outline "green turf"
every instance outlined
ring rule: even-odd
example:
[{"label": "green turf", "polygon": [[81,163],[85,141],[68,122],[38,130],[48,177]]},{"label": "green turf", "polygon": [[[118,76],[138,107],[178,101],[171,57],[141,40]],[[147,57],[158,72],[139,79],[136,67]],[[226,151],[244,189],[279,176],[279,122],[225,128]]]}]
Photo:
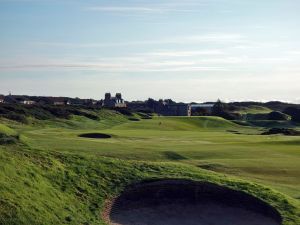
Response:
[{"label": "green turf", "polygon": [[[216,183],[220,183],[233,188],[245,191],[261,198],[273,205],[281,212],[285,219],[284,224],[299,225],[300,201],[300,137],[292,137],[279,135],[269,136],[261,135],[261,128],[244,126],[216,117],[155,117],[138,121],[129,121],[127,117],[113,111],[105,110],[99,112],[100,121],[96,121],[75,115],[71,120],[61,120],[42,121],[32,120],[30,124],[24,125],[4,121],[22,135],[21,143],[17,145],[0,147],[1,151],[0,193],[3,197],[0,203],[0,218],[6,219],[5,224],[102,224],[100,216],[102,205],[105,199],[121,191],[127,184],[145,179],[157,177],[186,177],[196,180],[205,180]],[[104,133],[112,135],[112,139],[90,139],[77,137],[80,133]],[[6,222],[11,215],[11,223]]]},{"label": "green turf", "polygon": [[258,114],[267,113],[265,114],[272,112],[272,110],[266,107],[257,105],[251,105],[247,107],[241,107],[237,110],[235,111],[236,113],[245,114]]},{"label": "green turf", "polygon": [[10,136],[14,136],[17,135],[17,132],[5,125],[0,123],[0,133]]}]

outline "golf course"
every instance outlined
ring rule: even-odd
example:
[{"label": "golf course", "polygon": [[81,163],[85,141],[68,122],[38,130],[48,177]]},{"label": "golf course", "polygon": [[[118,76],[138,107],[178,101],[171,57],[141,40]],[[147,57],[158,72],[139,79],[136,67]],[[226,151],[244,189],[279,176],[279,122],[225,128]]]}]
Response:
[{"label": "golf course", "polygon": [[[277,135],[261,135],[267,129],[268,122],[264,126],[244,124],[214,116],[172,117],[135,113],[128,115],[109,109],[103,109],[92,112],[100,118],[96,120],[79,115],[73,115],[68,119],[55,118],[44,120],[29,117],[26,124],[1,117],[0,131],[2,143],[0,149],[0,224],[85,224],[132,224],[136,225],[147,224],[159,225],[196,224],[207,224],[234,225],[244,221],[249,221],[242,224],[257,225],[296,225],[300,224],[300,136]],[[273,121],[272,126],[276,125],[299,130],[300,126],[289,121],[281,122]],[[215,217],[221,218],[218,222],[209,219]],[[199,218],[199,211],[204,213]],[[158,217],[161,222],[155,222]],[[158,194],[164,192],[169,194]]]}]

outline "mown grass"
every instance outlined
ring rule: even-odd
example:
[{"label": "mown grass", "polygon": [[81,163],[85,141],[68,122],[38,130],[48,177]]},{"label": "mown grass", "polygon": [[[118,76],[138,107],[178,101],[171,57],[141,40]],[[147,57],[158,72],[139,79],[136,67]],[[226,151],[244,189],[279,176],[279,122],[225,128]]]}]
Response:
[{"label": "mown grass", "polygon": [[[119,113],[108,110],[102,110],[96,113],[100,120],[95,121],[81,116],[74,116],[69,120],[60,119],[40,121],[30,118],[30,123],[25,125],[3,121],[21,135],[21,144],[0,147],[0,193],[1,197],[0,206],[0,224],[104,224],[100,216],[104,201],[108,198],[116,195],[129,184],[152,178],[186,178],[196,180],[203,180],[224,185],[239,190],[245,191],[264,200],[278,209],[283,216],[285,225],[293,225],[300,224],[299,218],[300,208],[300,155],[299,148],[300,138],[277,135],[271,136],[262,136],[260,128],[242,126],[217,117],[154,117],[150,119],[143,119],[138,115],[125,116]],[[83,133],[94,133],[96,132],[109,134],[113,137],[109,139],[89,139],[77,137]],[[129,117],[139,118],[139,121],[129,121]]]}]

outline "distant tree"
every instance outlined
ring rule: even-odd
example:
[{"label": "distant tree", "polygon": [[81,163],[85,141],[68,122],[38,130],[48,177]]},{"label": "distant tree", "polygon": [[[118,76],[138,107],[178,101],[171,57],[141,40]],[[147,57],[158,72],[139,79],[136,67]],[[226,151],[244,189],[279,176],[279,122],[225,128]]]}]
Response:
[{"label": "distant tree", "polygon": [[147,107],[152,108],[150,109],[154,109],[155,106],[157,102],[153,99],[151,98],[149,98],[146,102]]},{"label": "distant tree", "polygon": [[168,104],[175,104],[176,102],[171,99],[165,99],[164,102],[166,102]]},{"label": "distant tree", "polygon": [[236,120],[241,118],[241,115],[237,113],[230,113],[228,109],[227,104],[222,102],[219,98],[218,100],[214,105],[212,109],[212,115],[214,116],[218,116],[228,120]]},{"label": "distant tree", "polygon": [[226,107],[225,103],[223,103],[219,98],[216,103],[214,105],[212,109],[212,114],[216,116],[221,116],[225,111],[226,113]]}]

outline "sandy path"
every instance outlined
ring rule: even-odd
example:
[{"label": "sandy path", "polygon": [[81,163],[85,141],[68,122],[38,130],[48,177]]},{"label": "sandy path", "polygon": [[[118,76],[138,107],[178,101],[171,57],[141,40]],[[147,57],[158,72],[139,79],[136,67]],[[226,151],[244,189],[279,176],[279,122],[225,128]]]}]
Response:
[{"label": "sandy path", "polygon": [[235,207],[231,207],[215,203],[184,204],[178,204],[168,204],[158,205],[154,207],[145,207],[133,209],[115,209],[113,213],[111,211],[110,220],[110,224],[113,225],[279,225],[281,224],[272,219],[257,213],[244,209]]}]

